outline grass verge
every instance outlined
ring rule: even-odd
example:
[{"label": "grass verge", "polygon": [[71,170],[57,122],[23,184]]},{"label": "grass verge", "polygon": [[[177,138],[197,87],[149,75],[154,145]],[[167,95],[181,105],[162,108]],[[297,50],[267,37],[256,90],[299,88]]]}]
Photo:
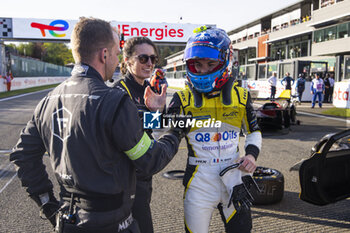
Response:
[{"label": "grass verge", "polygon": [[52,85],[48,85],[42,86],[29,88],[17,90],[10,91],[4,92],[0,92],[0,99],[10,97],[27,93],[34,92],[51,88],[55,87],[60,84],[50,84]]},{"label": "grass verge", "polygon": [[350,118],[350,109],[341,108],[337,108],[336,107],[332,108],[322,111],[322,114],[337,116],[343,117]]}]

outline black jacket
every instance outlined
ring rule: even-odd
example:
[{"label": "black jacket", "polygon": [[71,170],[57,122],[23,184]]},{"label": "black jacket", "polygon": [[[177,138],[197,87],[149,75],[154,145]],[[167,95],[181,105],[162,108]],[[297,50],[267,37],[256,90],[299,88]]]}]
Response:
[{"label": "black jacket", "polygon": [[142,170],[145,174],[153,174],[164,168],[177,152],[179,141],[177,137],[168,133],[157,142],[149,139],[143,130],[137,113],[137,109],[125,92],[107,87],[99,73],[91,67],[86,65],[76,65],[72,72],[73,76],[62,83],[41,100],[37,106],[33,116],[21,134],[18,142],[10,158],[18,168],[18,176],[30,195],[37,195],[52,190],[52,184],[49,180],[42,159],[46,150],[51,158],[51,164],[60,184],[70,192],[91,195],[115,195],[125,192],[129,195],[133,195],[135,187],[135,168]]},{"label": "black jacket", "polygon": [[[143,112],[147,111],[149,112],[150,111],[146,106],[144,102],[144,94],[146,87],[150,85],[148,81],[146,80],[145,80],[143,85],[141,85],[135,81],[134,77],[128,72],[127,72],[125,76],[121,79],[116,82],[114,82],[112,86],[115,87],[119,87],[125,90],[135,104],[137,108],[139,113],[139,116],[142,120],[143,116]],[[126,87],[122,84],[125,83]]]},{"label": "black jacket", "polygon": [[[141,85],[135,81],[134,77],[128,72],[127,72],[124,77],[111,85],[114,88],[120,88],[124,90],[129,96],[136,106],[137,107],[139,116],[141,120],[141,123],[143,123],[143,116],[144,112],[150,112],[150,111],[145,104],[144,99],[144,95],[145,89],[151,84],[146,80],[145,80],[143,85]],[[152,134],[154,132],[150,129],[146,129],[145,131],[153,140],[153,138]]]}]

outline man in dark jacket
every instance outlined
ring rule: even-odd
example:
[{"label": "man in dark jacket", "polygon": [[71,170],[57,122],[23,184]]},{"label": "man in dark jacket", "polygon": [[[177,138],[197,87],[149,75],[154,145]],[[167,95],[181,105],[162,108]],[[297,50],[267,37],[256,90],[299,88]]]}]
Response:
[{"label": "man in dark jacket", "polygon": [[298,94],[298,100],[299,104],[301,104],[302,96],[305,89],[305,79],[303,75],[304,74],[300,74],[297,80],[295,89]]},{"label": "man in dark jacket", "polygon": [[[147,174],[153,174],[164,168],[177,152],[180,138],[180,131],[173,130],[162,137],[158,142],[150,139],[141,126],[136,107],[124,91],[108,88],[104,82],[112,78],[113,73],[118,64],[119,44],[118,36],[109,23],[102,20],[90,18],[82,18],[76,25],[73,31],[71,40],[73,56],[76,64],[72,72],[72,77],[62,83],[39,102],[32,118],[22,132],[10,159],[18,167],[18,176],[32,199],[40,206],[42,212],[59,232],[139,232],[138,226],[131,214],[131,208],[135,192],[136,168]],[[55,198],[52,184],[43,165],[43,156],[46,150],[49,154],[53,170],[60,185],[61,205]]]},{"label": "man in dark jacket", "polygon": [[281,81],[281,84],[285,86],[285,90],[291,90],[291,87],[294,83],[294,79],[291,77],[289,72],[287,72],[286,71],[285,76]]}]

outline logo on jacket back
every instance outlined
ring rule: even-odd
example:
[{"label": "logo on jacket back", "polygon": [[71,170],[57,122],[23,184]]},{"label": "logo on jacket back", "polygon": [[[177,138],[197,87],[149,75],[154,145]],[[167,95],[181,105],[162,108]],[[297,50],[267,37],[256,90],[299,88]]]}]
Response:
[{"label": "logo on jacket back", "polygon": [[143,115],[143,128],[146,129],[157,129],[161,128],[161,114],[157,109],[157,112],[144,112]]},{"label": "logo on jacket back", "polygon": [[52,131],[53,135],[63,141],[69,138],[70,134],[71,122],[72,114],[66,108],[62,107],[52,114]]}]

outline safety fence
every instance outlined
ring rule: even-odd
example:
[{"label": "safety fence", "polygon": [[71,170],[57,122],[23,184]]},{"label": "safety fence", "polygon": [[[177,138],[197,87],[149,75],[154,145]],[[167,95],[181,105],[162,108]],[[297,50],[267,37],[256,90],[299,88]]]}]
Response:
[{"label": "safety fence", "polygon": [[13,76],[13,77],[17,78],[22,77],[42,77],[63,76],[70,76],[70,75],[72,68],[68,67],[61,66],[41,61],[36,59],[11,55],[11,68]]}]

